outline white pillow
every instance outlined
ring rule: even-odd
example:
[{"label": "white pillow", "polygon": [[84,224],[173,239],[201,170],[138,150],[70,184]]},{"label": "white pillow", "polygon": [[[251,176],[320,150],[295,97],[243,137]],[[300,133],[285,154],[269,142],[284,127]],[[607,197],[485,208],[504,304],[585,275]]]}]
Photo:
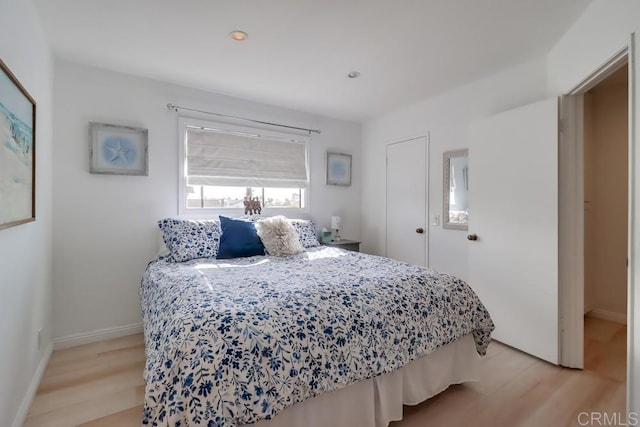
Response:
[{"label": "white pillow", "polygon": [[171,255],[171,252],[166,245],[164,241],[163,236],[161,230],[158,230],[158,251],[156,255],[157,258],[164,257]]},{"label": "white pillow", "polygon": [[258,220],[255,224],[257,233],[270,256],[284,256],[291,255],[303,252],[304,248],[299,241],[297,231],[286,216],[279,215]]}]

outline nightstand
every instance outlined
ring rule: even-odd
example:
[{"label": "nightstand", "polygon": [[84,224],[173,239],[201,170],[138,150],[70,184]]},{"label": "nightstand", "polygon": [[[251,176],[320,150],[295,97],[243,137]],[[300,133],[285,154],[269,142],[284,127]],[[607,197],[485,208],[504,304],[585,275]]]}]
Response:
[{"label": "nightstand", "polygon": [[359,247],[361,242],[357,241],[350,240],[344,239],[340,239],[342,240],[327,242],[323,243],[323,245],[341,248],[347,250],[352,251],[359,252]]}]

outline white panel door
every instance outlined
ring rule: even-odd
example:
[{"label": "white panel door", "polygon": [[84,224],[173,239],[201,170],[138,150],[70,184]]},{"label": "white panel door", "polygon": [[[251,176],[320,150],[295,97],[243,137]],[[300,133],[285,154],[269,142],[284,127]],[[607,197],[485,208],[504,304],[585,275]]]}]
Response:
[{"label": "white panel door", "polygon": [[386,253],[388,257],[416,265],[424,266],[428,264],[426,248],[428,240],[426,222],[427,200],[426,196],[427,158],[427,142],[426,137],[418,138],[387,145],[387,183],[386,206]]},{"label": "white panel door", "polygon": [[558,364],[558,310],[558,101],[554,98],[508,111],[474,123],[470,130],[470,186],[469,234],[478,236],[476,241],[469,240],[469,282],[489,311],[496,326],[493,337],[497,340],[555,364]]}]

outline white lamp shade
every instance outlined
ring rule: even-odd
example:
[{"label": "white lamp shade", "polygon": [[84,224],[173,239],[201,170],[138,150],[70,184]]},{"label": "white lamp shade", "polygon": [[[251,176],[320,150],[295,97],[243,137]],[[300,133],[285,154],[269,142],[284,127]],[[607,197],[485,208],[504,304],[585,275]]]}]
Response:
[{"label": "white lamp shade", "polygon": [[334,229],[341,229],[342,219],[340,216],[332,216],[331,219],[331,228]]}]

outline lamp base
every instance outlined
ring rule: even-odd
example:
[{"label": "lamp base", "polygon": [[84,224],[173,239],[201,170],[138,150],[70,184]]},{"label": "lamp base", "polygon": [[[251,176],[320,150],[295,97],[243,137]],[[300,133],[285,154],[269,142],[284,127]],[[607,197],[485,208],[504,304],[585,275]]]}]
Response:
[{"label": "lamp base", "polygon": [[341,239],[340,235],[339,234],[339,230],[337,229],[335,229],[333,240],[336,241],[340,241]]}]

